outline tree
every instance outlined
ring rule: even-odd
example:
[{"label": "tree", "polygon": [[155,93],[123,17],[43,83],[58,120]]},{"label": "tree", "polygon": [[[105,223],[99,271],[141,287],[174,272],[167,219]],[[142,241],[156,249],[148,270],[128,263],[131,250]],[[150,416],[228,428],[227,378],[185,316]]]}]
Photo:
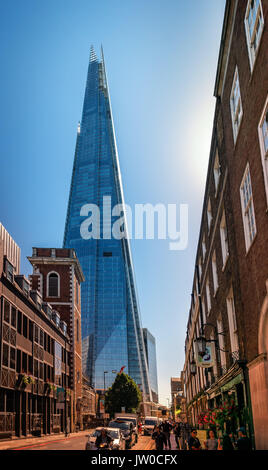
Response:
[{"label": "tree", "polygon": [[106,412],[113,416],[117,412],[121,412],[122,407],[124,407],[127,413],[136,412],[139,405],[142,400],[142,394],[139,388],[132,378],[128,375],[124,373],[119,373],[121,374],[117,374],[116,378],[112,386],[108,390],[105,395],[105,404]]}]

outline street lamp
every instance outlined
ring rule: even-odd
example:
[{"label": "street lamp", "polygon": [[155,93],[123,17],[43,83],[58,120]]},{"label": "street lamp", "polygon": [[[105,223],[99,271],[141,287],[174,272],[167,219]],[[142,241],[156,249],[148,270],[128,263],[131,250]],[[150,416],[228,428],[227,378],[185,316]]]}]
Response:
[{"label": "street lamp", "polygon": [[196,373],[196,364],[194,360],[195,359],[193,359],[190,364],[190,373],[193,375],[197,374]]},{"label": "street lamp", "polygon": [[197,345],[198,354],[202,357],[206,354],[206,345],[207,341],[205,337],[203,336],[198,337],[195,341]]},{"label": "street lamp", "polygon": [[105,392],[106,387],[105,384],[105,374],[109,373],[107,372],[109,371],[104,371],[103,375],[104,373],[104,394]]}]

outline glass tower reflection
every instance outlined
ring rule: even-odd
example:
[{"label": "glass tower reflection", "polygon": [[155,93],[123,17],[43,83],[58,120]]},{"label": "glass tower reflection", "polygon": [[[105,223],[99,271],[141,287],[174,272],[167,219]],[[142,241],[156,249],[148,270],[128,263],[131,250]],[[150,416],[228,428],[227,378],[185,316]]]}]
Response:
[{"label": "glass tower reflection", "polygon": [[[147,362],[145,352],[129,242],[125,217],[123,192],[108,88],[103,55],[99,61],[92,47],[91,49],[81,123],[78,128],[74,162],[64,236],[64,247],[75,249],[86,279],[81,288],[83,369],[94,387],[101,390],[105,385],[107,389],[114,380],[113,370],[119,371],[125,365],[124,372],[128,373],[142,389],[146,399],[151,399]],[[80,232],[80,227],[85,218],[80,215],[81,207],[87,204],[96,204],[100,210],[100,221],[102,222],[103,211],[109,211],[109,197],[112,209],[116,204],[122,204],[123,223],[121,227],[125,235],[123,238],[108,237],[106,224],[100,224],[100,239],[82,239]],[[112,223],[119,217],[112,217]]]}]

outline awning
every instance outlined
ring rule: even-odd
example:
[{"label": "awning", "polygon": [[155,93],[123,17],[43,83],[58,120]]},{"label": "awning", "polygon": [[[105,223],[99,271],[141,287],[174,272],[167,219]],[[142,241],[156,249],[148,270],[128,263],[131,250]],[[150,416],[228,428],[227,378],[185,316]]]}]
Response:
[{"label": "awning", "polygon": [[241,382],[243,378],[242,375],[243,374],[240,374],[238,375],[226,384],[225,385],[221,387],[221,392],[225,392],[231,389],[237,384]]}]

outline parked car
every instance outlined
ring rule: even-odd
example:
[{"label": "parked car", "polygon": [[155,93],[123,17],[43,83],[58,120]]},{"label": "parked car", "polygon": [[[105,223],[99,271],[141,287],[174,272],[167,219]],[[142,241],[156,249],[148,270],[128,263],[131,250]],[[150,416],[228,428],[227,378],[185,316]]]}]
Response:
[{"label": "parked car", "polygon": [[111,450],[125,450],[125,439],[122,432],[120,428],[108,427],[102,428],[104,427],[98,427],[92,434],[86,435],[87,439],[85,450],[97,450],[97,448],[95,444],[97,438],[100,434],[102,429],[106,430],[108,435],[112,438]]},{"label": "parked car", "polygon": [[121,413],[119,417],[116,413],[114,421],[119,422],[131,422],[133,425],[133,431],[135,435],[135,443],[139,442],[138,441],[138,428],[137,417],[133,415],[134,416],[122,415],[121,417]]},{"label": "parked car", "polygon": [[144,426],[143,431],[144,429],[144,435],[152,435],[154,429],[156,425],[158,425],[160,420],[157,417],[147,416],[144,421]]},{"label": "parked car", "polygon": [[134,445],[135,441],[135,434],[133,430],[133,425],[131,422],[119,421],[119,418],[118,420],[114,420],[109,422],[109,428],[120,428],[123,434],[125,441],[126,445],[126,449],[129,449]]}]

